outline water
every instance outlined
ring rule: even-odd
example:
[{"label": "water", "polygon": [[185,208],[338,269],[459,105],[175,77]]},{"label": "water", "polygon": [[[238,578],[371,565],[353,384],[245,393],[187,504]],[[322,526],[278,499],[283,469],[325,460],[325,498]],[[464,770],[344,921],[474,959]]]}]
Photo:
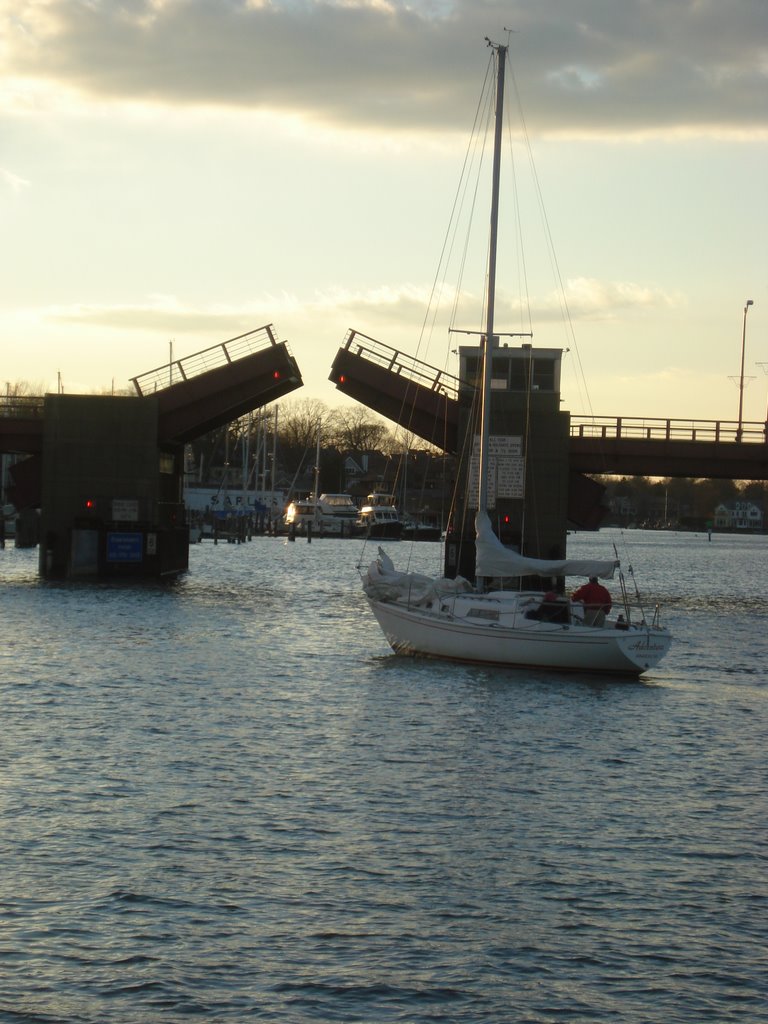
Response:
[{"label": "water", "polygon": [[[677,640],[667,660],[640,683],[395,659],[359,598],[358,541],[285,542],[265,537],[241,546],[193,547],[190,574],[175,585],[52,584],[37,580],[35,552],[0,551],[2,734],[0,741],[0,1020],[14,1022],[284,1021],[289,1022],[664,1022],[766,1022],[766,672],[766,538],[605,531],[570,537],[569,554],[610,556],[610,540],[625,542],[643,590],[661,600]],[[426,569],[436,547],[422,544],[412,567]],[[401,568],[408,546],[389,546]]]}]

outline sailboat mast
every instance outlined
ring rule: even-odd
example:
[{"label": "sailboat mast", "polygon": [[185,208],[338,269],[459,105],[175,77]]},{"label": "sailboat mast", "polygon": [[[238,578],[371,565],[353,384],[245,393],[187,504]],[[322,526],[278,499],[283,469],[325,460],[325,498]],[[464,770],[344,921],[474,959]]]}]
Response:
[{"label": "sailboat mast", "polygon": [[313,500],[313,521],[319,528],[319,512],[318,508],[319,490],[320,463],[321,445],[321,429],[318,424],[316,447],[316,454],[314,470],[314,486],[312,498]]},{"label": "sailboat mast", "polygon": [[320,427],[318,427],[316,445],[316,453],[314,469],[314,489],[313,498],[316,504],[319,497],[319,482],[320,466],[321,444],[321,436]]},{"label": "sailboat mast", "polygon": [[490,411],[493,341],[495,306],[496,267],[498,226],[504,86],[507,46],[499,45],[494,47],[496,51],[497,69],[497,78],[491,209],[488,272],[488,293],[485,337],[483,341],[483,375],[480,437],[478,509],[482,512],[487,511],[488,489],[488,454],[490,431]]}]

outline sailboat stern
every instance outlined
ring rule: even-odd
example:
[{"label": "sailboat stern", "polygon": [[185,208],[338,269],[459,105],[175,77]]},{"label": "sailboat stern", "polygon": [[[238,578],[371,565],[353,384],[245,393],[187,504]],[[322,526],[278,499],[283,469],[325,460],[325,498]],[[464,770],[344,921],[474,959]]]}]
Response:
[{"label": "sailboat stern", "polygon": [[616,645],[625,659],[637,669],[637,674],[641,674],[659,664],[669,650],[672,642],[672,635],[668,630],[660,627],[650,626],[627,632],[622,634],[616,638]]}]

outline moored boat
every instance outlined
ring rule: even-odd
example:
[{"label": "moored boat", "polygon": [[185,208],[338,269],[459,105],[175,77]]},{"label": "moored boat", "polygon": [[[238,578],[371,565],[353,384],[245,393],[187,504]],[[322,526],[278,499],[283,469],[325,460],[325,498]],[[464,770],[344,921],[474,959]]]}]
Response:
[{"label": "moored boat", "polygon": [[397,509],[393,495],[380,492],[375,492],[368,495],[367,502],[361,509],[357,524],[363,534],[370,539],[399,539],[403,531],[403,522]]},{"label": "moored boat", "polygon": [[312,496],[304,499],[296,499],[288,505],[284,518],[285,527],[300,535],[305,535],[311,531],[314,536],[352,537],[358,532],[356,522],[360,511],[349,494],[321,494],[317,500]]},{"label": "moored boat", "polygon": [[418,541],[433,541],[440,540],[442,535],[442,531],[439,525],[421,520],[407,519],[403,523],[403,527],[401,535],[401,540]]}]

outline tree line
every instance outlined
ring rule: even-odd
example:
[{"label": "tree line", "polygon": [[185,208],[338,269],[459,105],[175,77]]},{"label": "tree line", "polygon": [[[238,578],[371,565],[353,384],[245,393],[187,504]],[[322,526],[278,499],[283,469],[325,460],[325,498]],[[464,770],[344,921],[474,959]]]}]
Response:
[{"label": "tree line", "polygon": [[768,517],[768,483],[761,481],[736,481],[727,479],[653,478],[639,476],[625,477],[598,476],[594,478],[606,487],[605,502],[610,510],[604,522],[625,525],[703,529],[712,519],[718,505],[736,501],[751,501]]},{"label": "tree line", "polygon": [[394,428],[386,421],[362,406],[330,408],[322,399],[301,398],[282,402],[231,423],[192,442],[193,463],[197,466],[211,467],[239,463],[246,446],[252,460],[264,455],[269,459],[275,447],[278,466],[276,477],[284,484],[302,471],[311,472],[314,466],[316,445],[319,437],[322,452],[321,467],[321,485],[325,490],[338,491],[343,473],[342,464],[344,457],[372,453],[395,457],[413,449],[438,454],[428,443],[399,427]]},{"label": "tree line", "polygon": [[[279,403],[276,421],[278,461],[284,475],[291,476],[300,470],[302,463],[308,467],[314,466],[314,452],[319,432],[322,447],[321,472],[325,479],[324,490],[338,490],[342,476],[341,461],[344,455],[377,452],[392,458],[400,458],[404,452],[418,450],[434,456],[442,454],[422,439],[391,424],[362,406],[332,408],[320,399],[300,398]],[[597,476],[596,480],[605,487],[606,523],[704,528],[719,504],[734,501],[752,501],[768,516],[768,483],[712,479]],[[244,431],[250,430],[252,450],[258,423],[255,418],[247,417],[229,426],[229,452],[233,453],[242,441]],[[216,457],[211,449],[217,447],[221,454],[222,438],[219,433],[195,443],[198,447],[207,442],[206,464]],[[255,414],[263,422],[275,424],[274,409]]]}]

